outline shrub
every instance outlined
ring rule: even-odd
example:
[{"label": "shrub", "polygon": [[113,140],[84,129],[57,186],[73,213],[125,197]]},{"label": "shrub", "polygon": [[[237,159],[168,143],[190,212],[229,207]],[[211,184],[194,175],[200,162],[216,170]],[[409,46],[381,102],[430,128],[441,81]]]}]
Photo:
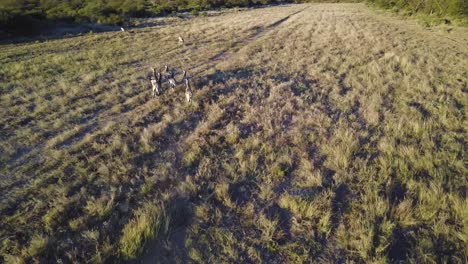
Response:
[{"label": "shrub", "polygon": [[395,1],[385,0],[366,0],[370,3],[383,8],[392,9],[396,11],[409,11],[412,13],[421,13],[434,15],[441,16],[449,15],[450,16],[464,16],[468,15],[468,1],[462,0],[447,0],[443,1],[433,0],[428,0],[424,1],[420,0],[399,0]]},{"label": "shrub", "polygon": [[200,12],[199,12],[198,8],[194,9],[189,13],[195,16],[198,16]]}]

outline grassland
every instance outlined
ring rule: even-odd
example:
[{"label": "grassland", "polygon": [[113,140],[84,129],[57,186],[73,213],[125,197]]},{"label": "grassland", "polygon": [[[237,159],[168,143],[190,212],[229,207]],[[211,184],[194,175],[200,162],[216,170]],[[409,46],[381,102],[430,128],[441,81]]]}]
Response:
[{"label": "grassland", "polygon": [[[466,156],[468,85],[468,33],[466,29],[454,27],[423,28],[416,23],[378,15],[361,4],[304,4],[235,11],[188,19],[172,18],[142,20],[140,27],[124,32],[89,34],[56,40],[0,46],[0,165],[0,263],[114,263],[140,260],[144,262],[242,263],[369,262],[466,263],[468,254],[468,212]],[[164,63],[188,70],[195,87],[193,104],[186,104],[182,86],[151,99],[147,75],[151,66],[163,67]],[[179,33],[186,39],[184,46],[176,42]]]}]

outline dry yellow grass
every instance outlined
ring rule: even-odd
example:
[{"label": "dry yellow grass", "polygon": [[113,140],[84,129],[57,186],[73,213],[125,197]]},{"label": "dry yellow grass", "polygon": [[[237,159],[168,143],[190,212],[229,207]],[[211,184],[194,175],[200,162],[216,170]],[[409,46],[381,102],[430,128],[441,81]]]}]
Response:
[{"label": "dry yellow grass", "polygon": [[[129,33],[113,32],[90,34],[57,40],[0,46],[0,125],[1,131],[0,144],[0,262],[115,262],[136,256],[151,237],[155,239],[142,259],[149,263],[157,257],[160,262],[179,261],[256,263],[260,262],[297,263],[314,260],[327,261],[381,262],[412,259],[416,262],[466,262],[468,234],[466,158],[466,106],[468,102],[468,35],[466,29],[454,28],[449,33],[443,28],[425,29],[415,23],[378,15],[359,4],[303,4],[216,13],[209,17],[147,19]],[[194,102],[186,105],[182,85],[152,100],[147,75],[152,67],[166,64],[187,70],[194,80]],[[177,35],[184,36],[185,45],[178,44]]]}]

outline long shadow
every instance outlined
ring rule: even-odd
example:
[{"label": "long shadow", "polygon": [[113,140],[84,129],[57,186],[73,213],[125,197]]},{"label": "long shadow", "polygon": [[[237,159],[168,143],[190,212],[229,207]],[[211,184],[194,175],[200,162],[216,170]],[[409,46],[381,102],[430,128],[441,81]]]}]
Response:
[{"label": "long shadow", "polygon": [[276,203],[275,203],[268,208],[267,207],[266,214],[267,218],[271,220],[278,220],[279,226],[283,232],[284,236],[277,241],[279,244],[283,244],[288,242],[291,241],[292,236],[291,232],[292,224],[292,216],[293,216],[292,212],[287,209],[283,208],[282,208]]},{"label": "long shadow", "polygon": [[[158,138],[157,150],[153,152],[147,153],[143,153],[134,158],[132,162],[135,168],[139,168],[144,165],[147,165],[151,167],[164,160],[164,157],[160,156],[165,152],[163,151],[170,149],[175,146],[175,144],[179,143],[181,139],[195,129],[198,124],[202,119],[202,113],[192,115],[189,119],[185,119],[172,124],[168,125],[163,133],[161,133],[162,137]],[[184,131],[186,132],[179,132]]]},{"label": "long shadow", "polygon": [[411,259],[417,259],[416,249],[421,247],[421,243],[426,243],[432,247],[433,256],[435,257],[436,263],[465,263],[459,260],[467,259],[465,253],[464,255],[463,249],[457,246],[452,239],[450,239],[445,235],[435,233],[431,228],[424,224],[419,224],[419,225],[408,227],[402,227],[401,225],[397,225],[393,230],[391,242],[387,250],[387,258],[390,263],[406,263]]},{"label": "long shadow", "polygon": [[415,108],[422,116],[424,120],[428,120],[431,116],[431,112],[428,110],[421,104],[417,102],[412,102],[408,103],[408,106]]},{"label": "long shadow", "polygon": [[252,198],[252,194],[258,191],[258,188],[254,182],[245,180],[234,184],[230,184],[228,191],[232,200],[235,201],[238,206],[242,206]]},{"label": "long shadow", "polygon": [[280,19],[265,27],[257,27],[251,28],[255,31],[249,35],[245,38],[234,42],[229,48],[224,50],[208,59],[209,62],[213,62],[218,60],[222,58],[229,53],[232,49],[236,48],[238,49],[242,47],[244,47],[253,41],[260,36],[265,34],[267,33],[276,27],[280,25],[289,19],[290,17],[302,12],[308,8],[304,8],[291,14],[281,19]]},{"label": "long shadow", "polygon": [[250,68],[237,68],[227,71],[223,71],[217,70],[213,73],[206,76],[198,82],[199,86],[205,86],[211,83],[213,84],[217,84],[221,83],[224,84],[227,80],[232,79],[242,80],[243,79],[248,79],[254,75],[254,71],[252,67],[248,67]]},{"label": "long shadow", "polygon": [[312,200],[324,191],[327,188],[325,188],[321,186],[318,186],[314,187],[307,187],[303,188],[295,189],[288,191],[289,195],[293,196],[297,196],[303,199]]},{"label": "long shadow", "polygon": [[[186,171],[181,172],[182,164],[181,160],[182,154],[178,151],[177,146],[186,135],[195,128],[201,119],[202,113],[196,112],[187,115],[183,120],[170,124],[163,133],[164,137],[158,138],[158,144],[160,148],[157,151],[146,154],[142,154],[131,160],[130,175],[139,175],[140,168],[144,165],[153,168],[159,164],[169,161],[174,172],[169,180],[163,180],[155,187],[154,192],[159,193],[157,190],[165,190],[169,191],[176,197],[179,195],[171,190],[172,186],[185,179]],[[184,214],[190,214],[191,210],[190,203],[184,198],[175,198],[167,203],[166,208],[171,220],[170,233],[168,236],[171,243],[179,246],[173,246],[175,256],[187,259],[183,246],[185,239],[185,232],[183,228],[186,224],[183,220],[191,217]],[[112,215],[107,218],[108,222],[101,219],[93,219],[88,223],[88,227],[94,230],[102,230],[102,234],[107,234],[109,239],[114,240],[118,238],[123,227],[131,217],[131,212],[127,209],[123,211],[114,209]],[[131,177],[135,181],[125,185],[121,186],[120,193],[115,200],[116,204],[127,203],[126,208],[137,208],[140,198],[130,195],[137,193],[143,183],[143,177]],[[61,233],[56,236],[57,241],[71,240],[75,241],[79,240],[80,233]],[[158,255],[166,246],[159,247],[163,241],[157,240],[158,248],[149,250],[149,253]],[[175,158],[174,160],[163,155],[164,150],[174,150]],[[148,119],[144,118],[143,123],[159,120],[157,115],[155,120],[151,113]],[[64,250],[69,244],[56,251],[58,255],[64,254]],[[99,192],[92,194],[99,197]],[[87,190],[93,191],[92,186]],[[109,263],[117,259],[111,259]],[[86,185],[91,185],[87,181]],[[180,208],[189,208],[187,209],[178,209]],[[74,188],[77,190],[81,188]]]},{"label": "long shadow", "polygon": [[211,89],[209,98],[202,98],[200,103],[211,103],[217,101],[220,96],[227,95],[233,92],[237,89],[248,89],[249,87],[245,85],[227,85],[226,82],[231,79],[235,79],[237,84],[242,80],[246,80],[251,78],[252,76],[257,75],[252,68],[237,68],[227,71],[221,71],[217,70],[212,74],[208,75],[196,82],[196,87],[202,87],[210,85],[217,85],[222,84],[221,88],[217,87],[217,89]]},{"label": "long shadow", "polygon": [[341,184],[334,190],[335,194],[335,195],[331,203],[332,215],[331,222],[332,232],[334,232],[338,226],[341,221],[343,214],[345,214],[349,209],[349,204],[348,197],[350,193],[349,187],[345,184]]},{"label": "long shadow", "polygon": [[398,225],[394,230],[392,236],[393,240],[388,250],[388,257],[391,263],[402,263],[411,258],[411,256],[417,243],[414,232],[417,228],[416,227],[412,228],[405,228]]},{"label": "long shadow", "polygon": [[134,264],[173,263],[177,261],[179,263],[188,263],[188,253],[185,247],[185,241],[187,237],[187,228],[192,223],[193,217],[193,205],[190,200],[184,197],[175,197],[168,202],[165,206],[166,215],[170,220],[167,234],[163,234],[159,237],[146,243],[144,253],[137,260],[131,260],[125,263]]},{"label": "long shadow", "polygon": [[376,253],[376,250],[380,243],[379,238],[381,231],[380,231],[383,219],[383,218],[379,216],[375,218],[373,228],[372,244],[372,248],[370,254],[375,257]]},{"label": "long shadow", "polygon": [[293,170],[294,166],[294,164],[291,166],[285,164],[281,164],[280,166],[281,170],[284,174],[283,178],[285,179],[278,185],[273,188],[273,191],[278,195],[283,193],[290,189],[292,184],[293,178],[292,174],[291,176],[291,171]]},{"label": "long shadow", "polygon": [[340,92],[339,92],[341,96],[345,96],[352,88],[351,87],[346,85],[344,82],[347,76],[347,75],[345,72],[338,77],[338,83],[340,90]]},{"label": "long shadow", "polygon": [[266,27],[268,29],[276,27],[288,20],[289,18],[304,11],[304,10],[308,8],[309,7],[306,7],[287,16],[271,24]]},{"label": "long shadow", "polygon": [[[241,83],[241,81],[250,79],[254,76],[263,76],[264,74],[263,70],[259,71],[250,67],[248,68],[237,68],[227,71],[221,71],[217,70],[213,73],[204,77],[195,84],[199,87],[201,87],[209,85],[224,84],[224,88],[213,90],[210,94],[210,99],[215,100],[222,95],[226,95],[232,92],[236,89],[249,89],[250,86]],[[293,77],[287,74],[279,72],[270,77],[273,79],[280,82],[292,82],[291,88],[295,96],[302,96],[310,102],[315,102],[319,96],[318,81],[314,79],[310,79],[304,76]],[[231,79],[236,80],[236,85],[226,85],[227,81]]]}]

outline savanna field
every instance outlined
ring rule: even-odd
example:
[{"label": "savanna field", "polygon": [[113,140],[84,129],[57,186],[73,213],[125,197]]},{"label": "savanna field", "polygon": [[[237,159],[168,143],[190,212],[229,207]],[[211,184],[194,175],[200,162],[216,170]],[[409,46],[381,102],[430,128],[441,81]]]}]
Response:
[{"label": "savanna field", "polygon": [[[172,17],[143,19],[127,30],[85,34],[49,40],[0,45],[0,263],[379,263],[466,263],[468,254],[468,179],[467,175],[468,29],[455,26],[424,27],[414,21],[380,13],[362,4],[297,4],[253,9],[229,10],[191,18]],[[186,70],[192,81],[193,103],[187,103],[182,82],[172,92],[165,83],[163,93],[153,99],[149,77],[151,66],[162,71],[165,64],[176,70],[176,81],[180,80],[182,70]]]}]

